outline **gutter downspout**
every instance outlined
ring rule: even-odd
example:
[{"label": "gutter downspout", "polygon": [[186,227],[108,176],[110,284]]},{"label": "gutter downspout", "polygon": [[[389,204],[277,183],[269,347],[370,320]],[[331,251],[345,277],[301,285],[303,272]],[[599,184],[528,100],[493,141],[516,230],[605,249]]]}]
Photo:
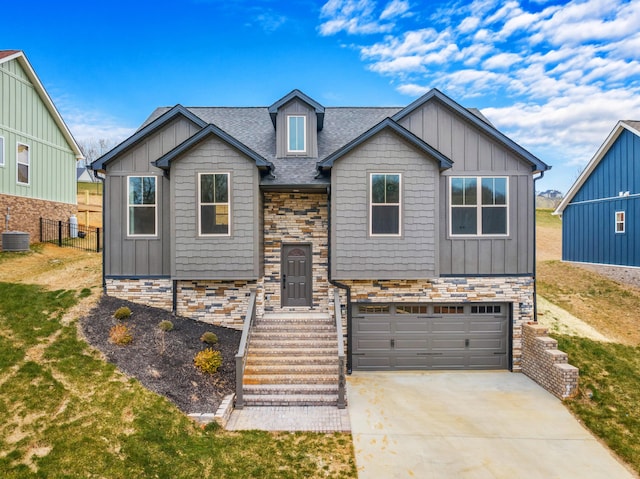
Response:
[{"label": "gutter downspout", "polygon": [[537,278],[536,269],[537,257],[536,234],[536,208],[535,204],[536,198],[536,182],[544,177],[544,171],[540,171],[540,176],[534,178],[534,186],[533,190],[534,196],[534,218],[533,227],[534,225],[533,234],[533,277],[534,282],[533,285],[533,318],[536,323],[538,321],[537,306]]},{"label": "gutter downspout", "polygon": [[103,241],[102,248],[103,246],[102,261],[102,282],[103,294],[107,294],[106,284],[105,269],[106,262],[105,257],[105,239],[106,241],[105,226],[106,222],[105,221],[106,216],[105,213],[105,205],[106,183],[106,169],[104,177],[97,175],[97,171],[94,171],[94,176],[98,178],[102,184],[102,225]]},{"label": "gutter downspout", "polygon": [[352,317],[351,294],[351,290],[350,286],[332,279],[331,274],[331,245],[332,247],[331,238],[331,189],[328,185],[327,190],[328,225],[328,277],[329,283],[338,288],[346,291],[347,301],[347,349],[346,347],[347,363],[346,367],[348,375],[352,373],[352,359],[351,355],[352,345],[351,341],[352,335]]}]

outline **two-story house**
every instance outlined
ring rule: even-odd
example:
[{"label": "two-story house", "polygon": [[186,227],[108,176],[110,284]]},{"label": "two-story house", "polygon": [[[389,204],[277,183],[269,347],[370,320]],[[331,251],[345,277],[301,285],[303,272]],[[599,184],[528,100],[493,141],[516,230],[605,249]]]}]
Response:
[{"label": "two-story house", "polygon": [[326,107],[296,89],[268,107],[234,108],[225,107],[157,108],[136,133],[91,165],[106,174],[104,279],[107,294],[168,309],[199,320],[232,327],[241,327],[251,292],[255,292],[258,321],[297,314],[302,318],[334,314],[334,290],[339,290],[346,321],[349,367],[355,369],[520,369],[522,324],[534,317],[534,177],[550,167],[495,129],[477,110],[466,109],[436,89],[403,108]]}]

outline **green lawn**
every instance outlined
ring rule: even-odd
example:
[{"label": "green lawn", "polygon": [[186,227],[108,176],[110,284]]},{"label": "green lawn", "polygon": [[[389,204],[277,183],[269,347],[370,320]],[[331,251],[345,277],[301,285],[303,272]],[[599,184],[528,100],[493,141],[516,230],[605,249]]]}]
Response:
[{"label": "green lawn", "polygon": [[580,395],[576,398],[565,403],[583,422],[589,428],[636,471],[640,473],[640,348],[613,343],[602,343],[583,338],[560,335],[553,335],[558,341],[560,349],[569,354],[570,363],[580,368]]},{"label": "green lawn", "polygon": [[536,208],[536,226],[545,227],[556,227],[560,230],[562,225],[560,217],[556,215],[552,215],[554,209],[550,209]]},{"label": "green lawn", "polygon": [[139,478],[285,478],[356,477],[351,438],[349,434],[227,432],[211,427],[202,429],[188,419],[168,400],[143,388],[137,381],[124,376],[78,338],[75,323],[68,325],[61,323],[62,313],[77,302],[78,294],[73,291],[46,291],[37,286],[0,283],[0,448],[0,478],[67,478],[72,477]]}]

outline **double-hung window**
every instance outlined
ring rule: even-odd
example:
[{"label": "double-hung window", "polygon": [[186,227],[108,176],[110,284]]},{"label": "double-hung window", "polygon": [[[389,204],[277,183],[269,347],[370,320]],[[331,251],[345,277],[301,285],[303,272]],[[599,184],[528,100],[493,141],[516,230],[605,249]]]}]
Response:
[{"label": "double-hung window", "polygon": [[400,223],[401,211],[401,175],[397,173],[371,173],[370,178],[370,235],[382,235],[399,236],[401,233]]},{"label": "double-hung window", "polygon": [[215,235],[230,235],[229,173],[199,173],[199,203],[198,207],[199,221],[199,234],[202,236]]},{"label": "double-hung window", "polygon": [[506,177],[451,177],[450,182],[450,227],[452,236],[463,235],[508,235],[508,189]]},{"label": "double-hung window", "polygon": [[17,184],[29,185],[30,181],[30,148],[28,145],[21,143],[17,143]]},{"label": "double-hung window", "polygon": [[287,117],[288,124],[287,133],[288,138],[287,143],[288,153],[302,153],[306,152],[306,117],[304,116],[292,115]]},{"label": "double-hung window", "polygon": [[615,233],[625,233],[625,211],[616,211],[615,214]]},{"label": "double-hung window", "polygon": [[157,209],[156,176],[130,176],[128,179],[128,236],[153,236],[157,235]]}]

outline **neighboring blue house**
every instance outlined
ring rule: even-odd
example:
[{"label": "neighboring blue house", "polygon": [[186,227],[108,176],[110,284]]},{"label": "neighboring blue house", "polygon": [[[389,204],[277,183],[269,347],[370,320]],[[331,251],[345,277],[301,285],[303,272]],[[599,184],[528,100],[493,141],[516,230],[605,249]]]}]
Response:
[{"label": "neighboring blue house", "polygon": [[562,216],[563,239],[562,250],[562,260],[567,261],[636,267],[640,267],[640,160],[640,121],[619,121],[608,137],[571,188],[554,213]]}]

